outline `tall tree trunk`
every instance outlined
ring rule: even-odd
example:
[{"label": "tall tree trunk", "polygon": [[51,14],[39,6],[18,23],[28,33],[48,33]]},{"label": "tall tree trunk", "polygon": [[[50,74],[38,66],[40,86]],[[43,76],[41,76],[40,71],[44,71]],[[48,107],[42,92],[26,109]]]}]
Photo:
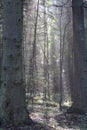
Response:
[{"label": "tall tree trunk", "polygon": [[62,77],[63,63],[63,54],[62,56],[63,52],[62,54],[63,49],[62,44],[62,18],[63,8],[61,6],[60,11],[60,23],[59,21],[60,25],[60,73],[59,71],[60,75],[60,97],[59,106],[60,108],[58,109],[62,110],[62,106],[63,96],[63,83],[62,85],[63,81]]},{"label": "tall tree trunk", "polygon": [[87,101],[86,103],[87,95],[87,47],[85,43],[85,39],[84,24],[84,9],[82,5],[83,5],[83,1],[81,0],[73,0],[72,3],[73,19],[73,45],[74,61],[74,78],[73,76],[74,82],[72,90],[72,94],[73,106],[75,108],[79,107],[77,108],[83,109],[87,111]]},{"label": "tall tree trunk", "polygon": [[2,15],[2,1],[0,1],[0,87],[1,85],[1,71],[2,59],[2,18],[3,20]]},{"label": "tall tree trunk", "polygon": [[28,118],[28,114],[26,110],[25,97],[25,89],[23,75],[23,69],[22,48],[22,39],[23,21],[23,1],[21,0],[3,0],[3,51],[2,76],[2,84],[0,90],[0,119],[5,123],[17,125],[22,123]]},{"label": "tall tree trunk", "polygon": [[37,70],[36,59],[37,45],[37,28],[38,20],[39,6],[39,0],[37,2],[37,7],[36,12],[35,21],[34,34],[34,38],[32,52],[31,60],[32,68],[31,66],[32,70],[32,77],[31,81],[33,78],[32,89],[33,87],[33,91],[34,95],[36,92],[36,88],[37,84],[36,84]]}]

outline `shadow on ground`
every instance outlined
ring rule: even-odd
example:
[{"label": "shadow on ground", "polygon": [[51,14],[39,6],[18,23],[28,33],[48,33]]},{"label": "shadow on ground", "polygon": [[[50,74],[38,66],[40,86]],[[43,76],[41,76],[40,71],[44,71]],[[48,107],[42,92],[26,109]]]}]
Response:
[{"label": "shadow on ground", "polygon": [[15,127],[14,126],[6,127],[0,127],[0,130],[55,130],[50,127],[46,126],[43,124],[35,122],[32,121],[32,123],[28,125],[19,126]]},{"label": "shadow on ground", "polygon": [[69,130],[87,130],[87,114],[82,113],[78,113],[78,110],[77,113],[72,112],[74,113],[62,112],[58,115],[56,116],[55,117],[56,122],[57,120],[58,126],[62,126],[60,127],[65,128]]}]

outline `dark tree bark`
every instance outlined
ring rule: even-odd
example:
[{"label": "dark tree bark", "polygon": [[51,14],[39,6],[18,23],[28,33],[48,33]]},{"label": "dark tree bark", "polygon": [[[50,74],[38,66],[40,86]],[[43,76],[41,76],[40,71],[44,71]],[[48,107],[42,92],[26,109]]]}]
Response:
[{"label": "dark tree bark", "polygon": [[1,85],[1,71],[2,59],[2,19],[3,21],[2,14],[2,1],[0,1],[0,87]]},{"label": "dark tree bark", "polygon": [[0,118],[3,123],[17,125],[22,124],[27,118],[28,120],[28,114],[26,110],[25,95],[25,89],[23,75],[23,67],[22,50],[22,39],[23,21],[23,1],[21,0],[3,0],[3,52],[2,71],[2,82],[0,90]]},{"label": "dark tree bark", "polygon": [[82,109],[87,111],[87,101],[86,103],[87,95],[87,45],[85,44],[85,40],[84,23],[84,14],[83,1],[81,0],[73,0],[72,3],[73,19],[73,47],[74,61],[73,78],[73,80],[72,95],[73,106],[71,107]]}]

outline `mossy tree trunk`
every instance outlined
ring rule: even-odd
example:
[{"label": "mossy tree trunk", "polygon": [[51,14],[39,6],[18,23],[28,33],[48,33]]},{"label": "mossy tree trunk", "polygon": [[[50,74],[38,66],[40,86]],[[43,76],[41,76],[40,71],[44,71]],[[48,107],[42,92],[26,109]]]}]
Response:
[{"label": "mossy tree trunk", "polygon": [[16,125],[21,124],[28,118],[28,114],[26,110],[25,97],[25,89],[23,77],[23,69],[22,50],[22,39],[23,21],[23,1],[21,0],[3,0],[3,52],[2,71],[2,84],[0,90],[0,118],[3,123]]}]

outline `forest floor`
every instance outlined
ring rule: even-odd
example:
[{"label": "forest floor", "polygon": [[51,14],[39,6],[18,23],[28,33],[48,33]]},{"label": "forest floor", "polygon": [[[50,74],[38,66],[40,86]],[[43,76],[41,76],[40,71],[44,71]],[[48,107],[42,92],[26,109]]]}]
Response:
[{"label": "forest floor", "polygon": [[[63,113],[58,114],[56,113],[58,115],[54,116],[48,116],[47,114],[47,117],[42,116],[41,113],[38,112],[34,113],[36,112],[32,113],[31,112],[30,116],[32,120],[38,123],[44,124],[43,125],[44,127],[40,129],[37,129],[37,126],[35,130],[87,130],[87,115],[84,116],[84,115],[67,114]],[[54,114],[53,112],[52,114]]]},{"label": "forest floor", "polygon": [[28,109],[30,110],[30,114],[29,115],[33,122],[29,125],[25,125],[20,127],[0,128],[0,130],[87,130],[87,115],[74,114],[72,113],[73,114],[66,113],[67,107],[67,106],[63,108],[63,110],[61,113],[58,109],[58,103],[55,102],[50,100],[48,101],[44,101],[39,97],[35,97],[34,100],[30,101],[29,100],[29,104]]},{"label": "forest floor", "polygon": [[45,127],[42,129],[43,128],[39,129],[36,128],[33,130],[87,130],[87,115],[81,114],[83,115],[81,115],[77,113],[78,114],[71,113],[73,114],[67,113],[66,112],[67,108],[71,105],[68,103],[67,105],[67,102],[65,106],[62,111],[63,112],[59,111],[58,107],[59,109],[58,103],[57,103],[52,100],[46,100],[44,101],[40,98],[42,97],[35,97],[33,102],[32,102],[30,106],[29,104],[29,109],[31,109],[31,111],[30,116],[33,121],[43,125]]},{"label": "forest floor", "polygon": [[[14,127],[0,128],[0,130],[87,130],[87,119],[86,121],[85,117],[74,115],[73,114],[73,118],[71,115],[67,115],[67,119],[66,116],[63,114],[61,114],[56,117],[56,119],[52,118],[49,118],[50,124],[48,121],[46,122],[41,121],[46,119],[44,118],[43,120],[41,116],[39,116],[39,113],[31,113],[31,115],[30,115],[33,121],[30,125],[22,126],[18,127]],[[41,123],[42,122],[44,123]]]}]

